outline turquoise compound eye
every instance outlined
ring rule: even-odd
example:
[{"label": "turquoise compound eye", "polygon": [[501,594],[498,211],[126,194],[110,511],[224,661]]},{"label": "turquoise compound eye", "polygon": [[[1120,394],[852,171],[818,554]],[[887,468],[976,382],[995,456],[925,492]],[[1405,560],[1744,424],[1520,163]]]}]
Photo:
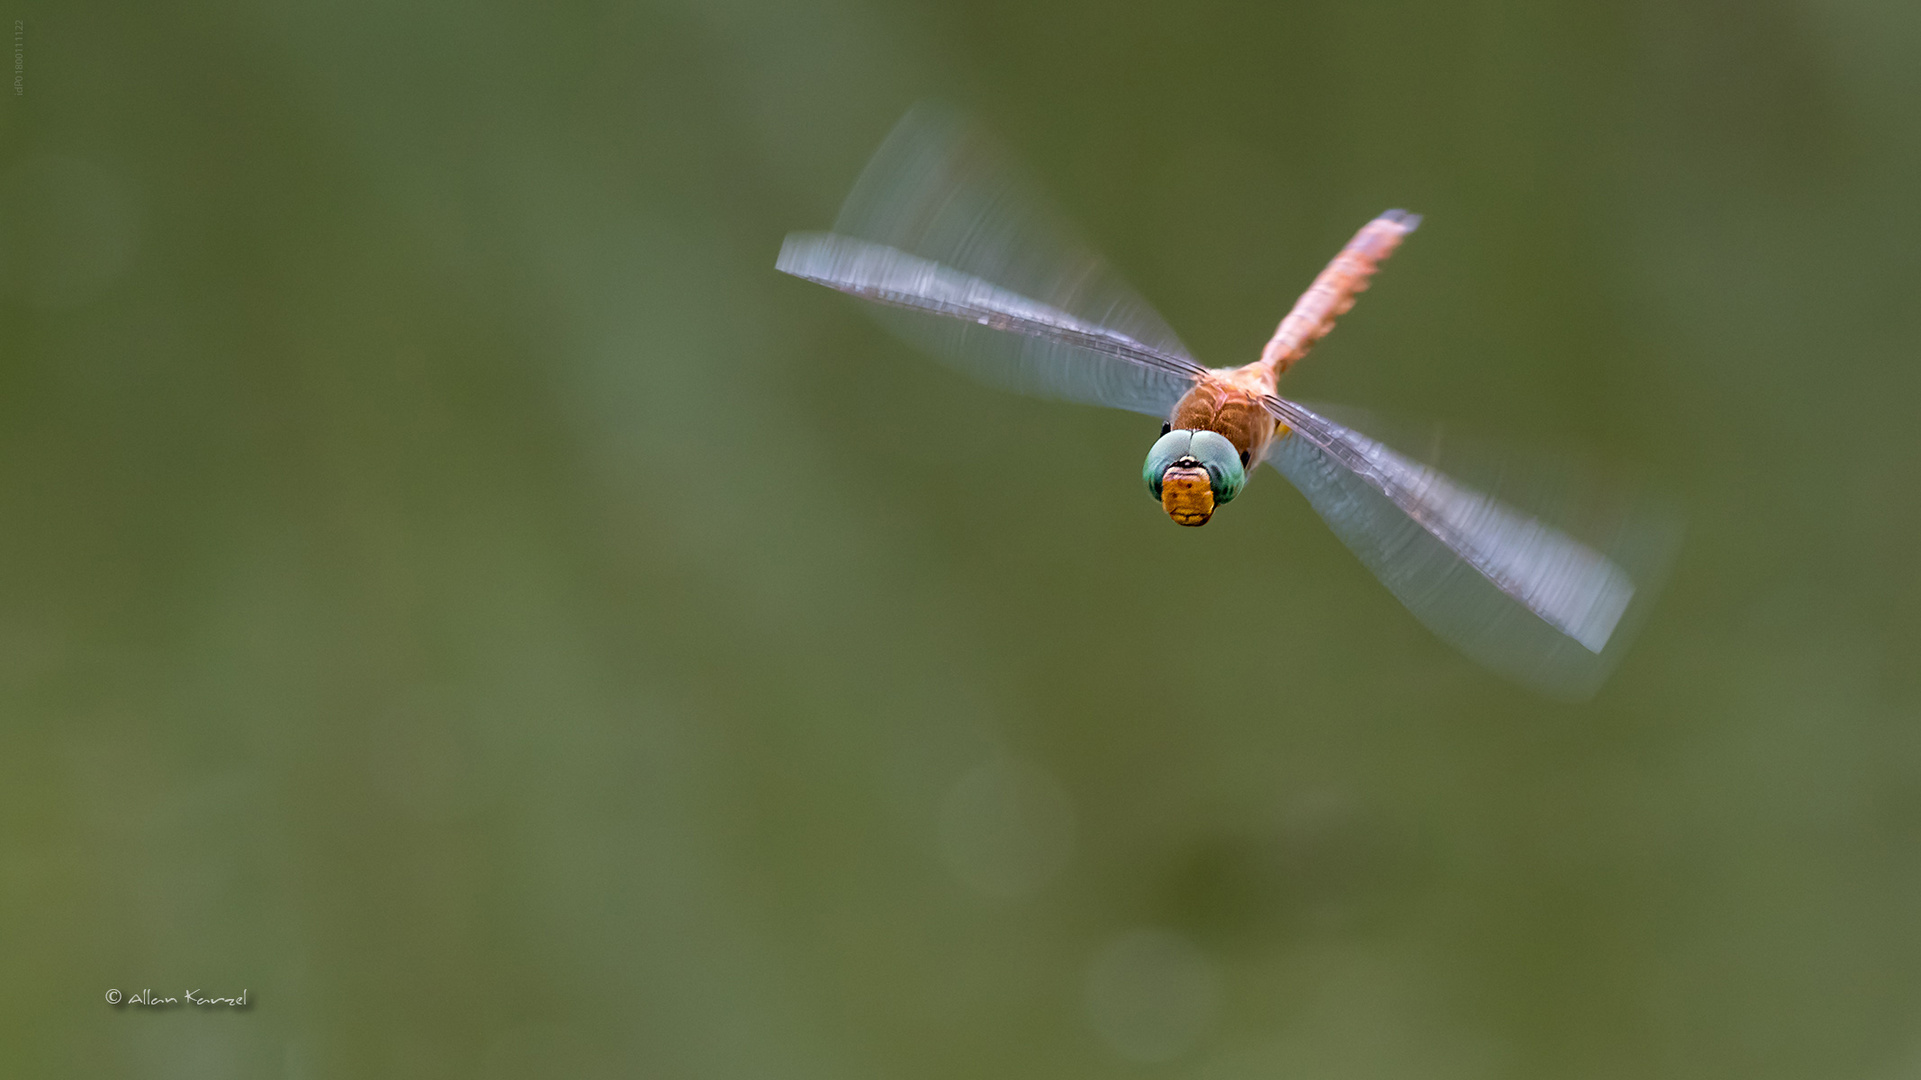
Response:
[{"label": "turquoise compound eye", "polygon": [[1144,463],[1143,478],[1152,496],[1157,500],[1161,498],[1162,480],[1168,468],[1184,458],[1192,458],[1208,471],[1216,504],[1224,503],[1234,498],[1246,483],[1246,473],[1240,453],[1226,437],[1210,430],[1169,430],[1154,443]]},{"label": "turquoise compound eye", "polygon": [[1170,430],[1163,434],[1152,446],[1143,467],[1143,477],[1151,494],[1157,502],[1161,499],[1163,475],[1179,459],[1190,455],[1190,445],[1195,432],[1188,430]]}]

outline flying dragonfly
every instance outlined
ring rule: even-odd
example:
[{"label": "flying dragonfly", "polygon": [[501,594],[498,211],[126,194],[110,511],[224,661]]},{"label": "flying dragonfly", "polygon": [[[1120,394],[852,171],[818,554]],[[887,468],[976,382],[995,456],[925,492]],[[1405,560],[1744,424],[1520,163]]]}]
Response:
[{"label": "flying dragonfly", "polygon": [[776,261],[778,270],[874,302],[890,327],[976,377],[1017,391],[1145,413],[1164,421],[1143,465],[1144,484],[1174,523],[1199,527],[1240,493],[1263,460],[1287,477],[1345,545],[1431,630],[1488,667],[1555,697],[1590,697],[1616,662],[1672,541],[1661,514],[1584,480],[1503,463],[1479,486],[1451,478],[1430,464],[1278,394],[1279,380],[1348,312],[1377,269],[1420,224],[1419,215],[1392,209],[1364,225],[1306,289],[1253,363],[1213,369],[1197,361],[1155,312],[1061,227],[995,144],[954,113],[926,104],[910,112],[887,138],[850,193],[832,232],[789,234]]}]

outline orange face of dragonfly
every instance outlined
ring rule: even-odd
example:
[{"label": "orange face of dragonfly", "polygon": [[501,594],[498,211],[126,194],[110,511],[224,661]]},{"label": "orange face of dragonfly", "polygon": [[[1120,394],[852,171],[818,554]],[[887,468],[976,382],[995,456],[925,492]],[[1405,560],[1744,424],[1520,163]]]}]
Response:
[{"label": "orange face of dragonfly", "polygon": [[[786,272],[894,309],[890,327],[993,384],[1042,396],[1130,410],[1164,423],[1142,467],[1145,486],[1175,523],[1199,527],[1242,491],[1254,466],[1265,460],[1290,481],[1342,541],[1430,628],[1490,666],[1560,696],[1591,694],[1619,652],[1615,630],[1636,594],[1636,579],[1613,556],[1624,551],[1647,556],[1649,573],[1663,543],[1646,531],[1657,523],[1616,516],[1619,499],[1557,486],[1541,489],[1544,517],[1502,503],[1495,490],[1479,491],[1278,393],[1278,380],[1349,310],[1378,267],[1420,223],[1417,215],[1391,210],[1362,226],[1297,300],[1255,362],[1232,368],[1204,367],[1151,309],[1046,215],[990,143],[952,115],[923,107],[904,119],[863,172],[831,233],[791,234],[775,265]],[[1496,481],[1526,495],[1534,491],[1502,473]]]},{"label": "orange face of dragonfly", "polygon": [[1248,455],[1220,433],[1209,430],[1176,429],[1169,427],[1149,451],[1142,473],[1149,490],[1177,524],[1192,526],[1206,525],[1217,506],[1232,500],[1245,484]]}]

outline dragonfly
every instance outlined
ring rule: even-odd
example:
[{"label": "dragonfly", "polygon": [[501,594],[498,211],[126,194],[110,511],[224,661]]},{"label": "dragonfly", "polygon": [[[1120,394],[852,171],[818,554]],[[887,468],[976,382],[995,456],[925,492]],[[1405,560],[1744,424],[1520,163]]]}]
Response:
[{"label": "dragonfly", "polygon": [[[1467,483],[1330,415],[1279,395],[1280,380],[1350,310],[1379,267],[1421,224],[1419,215],[1391,209],[1361,227],[1292,306],[1256,360],[1237,367],[1207,367],[1196,360],[1157,313],[1069,231],[996,143],[956,111],[923,103],[902,119],[861,174],[831,231],[788,234],[775,264],[779,271],[870,301],[890,328],[977,378],[1015,391],[1143,413],[1163,421],[1142,468],[1146,489],[1176,524],[1199,528],[1242,493],[1262,461],[1286,477],[1337,536],[1424,625],[1483,665],[1551,696],[1579,700],[1592,696],[1616,662],[1668,549],[1658,513],[1580,477],[1532,475],[1513,458],[1487,471],[1488,483]],[[1526,495],[1526,509],[1502,498]]]}]

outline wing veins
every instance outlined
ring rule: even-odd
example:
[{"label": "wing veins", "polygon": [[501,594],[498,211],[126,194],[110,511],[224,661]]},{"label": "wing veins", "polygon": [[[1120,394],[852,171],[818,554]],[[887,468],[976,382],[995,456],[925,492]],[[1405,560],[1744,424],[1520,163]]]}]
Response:
[{"label": "wing veins", "polygon": [[1160,350],[1105,327],[1087,323],[1056,308],[995,285],[983,279],[891,247],[833,233],[793,233],[785,239],[776,266],[777,270],[880,304],[949,317],[994,329],[1051,340],[1149,369],[1198,378],[1206,369],[1193,359]]},{"label": "wing veins", "polygon": [[1383,446],[1285,399],[1269,395],[1263,401],[1269,413],[1320,449],[1331,461],[1360,477],[1506,595],[1596,655],[1604,648],[1633,595],[1634,585],[1615,563],[1555,528],[1452,481],[1438,471],[1410,461]]}]

